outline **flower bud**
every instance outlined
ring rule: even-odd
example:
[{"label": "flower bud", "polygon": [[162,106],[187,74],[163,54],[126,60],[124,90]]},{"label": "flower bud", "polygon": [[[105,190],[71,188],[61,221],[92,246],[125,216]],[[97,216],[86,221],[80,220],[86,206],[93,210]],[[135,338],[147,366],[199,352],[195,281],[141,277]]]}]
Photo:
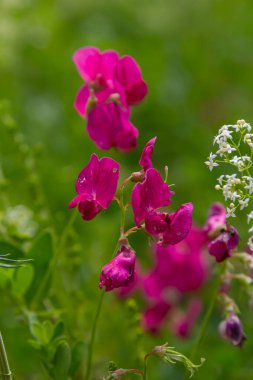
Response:
[{"label": "flower bud", "polygon": [[239,241],[239,236],[237,230],[233,227],[231,226],[228,231],[221,232],[219,236],[212,240],[208,245],[208,250],[211,255],[214,256],[217,262],[221,262],[225,260],[226,258],[231,257],[233,249],[236,248],[237,245]]},{"label": "flower bud", "polygon": [[219,331],[221,335],[224,339],[229,340],[234,346],[238,346],[241,347],[243,343],[246,340],[246,336],[244,334],[242,325],[240,319],[234,314],[230,314],[230,316],[225,320],[220,323],[219,327]]},{"label": "flower bud", "polygon": [[115,257],[107,264],[102,268],[99,287],[101,288],[105,287],[105,290],[108,291],[121,287],[125,286],[129,286],[134,279],[134,275],[135,265],[136,258],[135,253],[132,248],[128,245],[120,245],[119,249]]}]

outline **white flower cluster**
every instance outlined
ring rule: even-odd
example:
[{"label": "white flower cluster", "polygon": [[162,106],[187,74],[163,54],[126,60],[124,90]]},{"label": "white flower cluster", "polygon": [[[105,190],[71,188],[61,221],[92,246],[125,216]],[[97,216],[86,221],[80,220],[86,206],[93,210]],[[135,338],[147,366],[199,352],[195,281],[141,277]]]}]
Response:
[{"label": "white flower cluster", "polygon": [[[253,150],[253,135],[251,126],[243,120],[238,120],[235,125],[225,125],[220,128],[217,135],[214,139],[213,143],[217,148],[216,152],[210,154],[207,161],[205,163],[211,171],[213,168],[223,164],[227,164],[235,169],[236,173],[230,175],[226,174],[221,175],[217,180],[218,182],[215,187],[216,190],[220,190],[224,197],[225,201],[229,202],[227,209],[227,218],[232,217],[236,217],[236,210],[238,209],[242,210],[249,207],[251,199],[253,198],[253,177],[251,174],[250,170],[252,166]],[[252,235],[248,242],[249,247],[253,250],[253,212],[253,211],[248,214],[248,223],[252,225],[249,231]]]}]

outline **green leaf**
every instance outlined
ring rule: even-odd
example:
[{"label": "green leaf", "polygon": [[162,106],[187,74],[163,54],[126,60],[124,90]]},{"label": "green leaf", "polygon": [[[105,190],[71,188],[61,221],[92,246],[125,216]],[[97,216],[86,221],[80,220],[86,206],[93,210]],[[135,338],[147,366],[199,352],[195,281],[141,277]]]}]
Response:
[{"label": "green leaf", "polygon": [[12,290],[15,295],[20,296],[24,295],[31,284],[34,276],[34,269],[32,265],[27,265],[16,269],[12,283]]},{"label": "green leaf", "polygon": [[34,242],[28,254],[28,258],[33,259],[34,273],[34,277],[31,285],[27,293],[27,298],[28,302],[31,302],[35,296],[39,299],[38,300],[42,299],[44,295],[48,288],[50,280],[50,275],[48,278],[48,273],[51,261],[53,257],[53,241],[52,236],[50,232],[46,231],[41,234]]},{"label": "green leaf", "polygon": [[52,340],[57,338],[63,334],[64,330],[64,322],[62,321],[60,321],[55,325],[53,334],[52,339]]},{"label": "green leaf", "polygon": [[5,241],[0,241],[0,255],[5,254],[10,254],[10,258],[15,259],[20,259],[24,258],[24,252],[16,246],[15,245]]},{"label": "green leaf", "polygon": [[67,380],[71,362],[71,351],[69,346],[67,342],[65,341],[59,344],[56,350],[53,363],[54,364],[54,368],[53,369],[56,380]]},{"label": "green leaf", "polygon": [[73,376],[74,376],[80,367],[81,363],[84,362],[85,359],[87,355],[87,344],[81,341],[78,341],[74,346],[72,350],[72,356],[70,370],[70,375]]}]

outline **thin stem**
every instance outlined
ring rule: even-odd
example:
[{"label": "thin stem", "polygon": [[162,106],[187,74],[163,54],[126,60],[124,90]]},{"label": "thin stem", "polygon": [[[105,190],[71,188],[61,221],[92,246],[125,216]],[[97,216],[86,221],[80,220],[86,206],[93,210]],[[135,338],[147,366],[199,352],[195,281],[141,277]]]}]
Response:
[{"label": "thin stem", "polygon": [[[102,292],[99,298],[99,299],[96,311],[92,325],[90,340],[88,348],[88,356],[87,363],[85,380],[89,380],[90,376],[92,362],[93,350],[94,343],[96,332],[97,324],[102,306],[105,293],[105,292],[103,289]],[[114,257],[117,251],[118,247],[118,240],[117,243],[113,252],[112,257]]]},{"label": "thin stem", "polygon": [[92,327],[90,340],[88,350],[88,355],[86,373],[85,380],[89,380],[90,376],[92,360],[93,352],[94,341],[96,332],[97,324],[101,309],[105,293],[105,292],[106,291],[102,290],[97,307],[97,308],[93,322]]},{"label": "thin stem", "polygon": [[147,354],[146,356],[145,354],[144,363],[144,369],[143,376],[143,380],[148,380],[147,375],[147,364],[149,356],[149,354]]},{"label": "thin stem", "polygon": [[12,374],[10,369],[6,352],[2,336],[0,331],[0,379],[3,380],[13,380]]},{"label": "thin stem", "polygon": [[225,262],[224,264],[220,264],[221,266],[220,270],[217,276],[213,290],[213,292],[210,303],[203,320],[201,329],[195,345],[192,352],[191,356],[191,360],[195,360],[194,359],[199,348],[206,334],[207,328],[208,328],[208,324],[214,308],[220,286],[221,277],[224,271],[225,267]]}]

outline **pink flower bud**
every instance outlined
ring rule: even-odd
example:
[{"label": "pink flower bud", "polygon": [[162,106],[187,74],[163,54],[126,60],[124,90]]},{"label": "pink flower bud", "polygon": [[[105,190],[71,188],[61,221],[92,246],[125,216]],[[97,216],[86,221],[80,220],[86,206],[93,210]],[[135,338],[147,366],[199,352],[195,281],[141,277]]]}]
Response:
[{"label": "pink flower bud", "polygon": [[105,287],[105,290],[108,291],[121,287],[129,286],[134,279],[135,264],[136,258],[135,253],[130,246],[122,245],[119,249],[116,256],[107,264],[102,268],[99,287],[101,288]]}]

